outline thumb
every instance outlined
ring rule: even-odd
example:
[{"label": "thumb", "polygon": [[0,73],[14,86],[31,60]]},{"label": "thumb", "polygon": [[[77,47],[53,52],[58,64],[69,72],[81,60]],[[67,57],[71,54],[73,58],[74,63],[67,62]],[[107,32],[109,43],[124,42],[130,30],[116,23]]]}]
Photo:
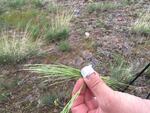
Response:
[{"label": "thumb", "polygon": [[109,87],[106,85],[97,72],[93,72],[92,74],[88,75],[88,76],[83,78],[88,87],[95,97],[96,97],[98,104],[102,110],[106,112],[110,112],[113,105],[114,107],[115,103],[116,97],[115,91],[114,91]]},{"label": "thumb", "polygon": [[108,94],[108,96],[114,91],[106,85],[97,72],[93,72],[93,73],[83,78],[88,87],[92,92],[94,95],[95,96],[98,98],[102,97],[103,98],[107,96]]}]

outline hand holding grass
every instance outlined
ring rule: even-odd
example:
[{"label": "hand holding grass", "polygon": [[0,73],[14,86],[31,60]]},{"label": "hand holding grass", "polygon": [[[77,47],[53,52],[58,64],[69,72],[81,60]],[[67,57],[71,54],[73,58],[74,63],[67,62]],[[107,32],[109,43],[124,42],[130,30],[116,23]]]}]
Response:
[{"label": "hand holding grass", "polygon": [[150,113],[150,101],[148,100],[142,99],[138,97],[124,93],[112,90],[111,88],[106,85],[100,77],[98,73],[94,72],[93,73],[86,77],[79,79],[76,84],[73,91],[73,95],[77,93],[79,89],[80,89],[82,85],[83,87],[79,95],[74,102],[74,103],[71,110],[72,110],[72,113]]},{"label": "hand holding grass", "polygon": [[[126,84],[115,80],[105,76],[101,76],[93,70],[83,73],[91,76],[86,77],[86,76],[79,80],[80,76],[80,70],[78,69],[63,65],[47,64],[29,64],[25,66],[29,68],[25,69],[23,70],[29,70],[43,75],[43,77],[50,78],[50,77],[54,79],[55,84],[63,83],[70,80],[75,80],[79,79],[74,87],[73,94],[74,95],[61,112],[62,113],[69,113],[71,106],[72,108],[72,113],[150,113],[150,101],[139,98],[128,94],[115,91],[110,88],[112,88],[116,90],[119,88],[123,88],[123,87],[128,85]],[[53,85],[55,85],[54,84],[50,84]]]}]

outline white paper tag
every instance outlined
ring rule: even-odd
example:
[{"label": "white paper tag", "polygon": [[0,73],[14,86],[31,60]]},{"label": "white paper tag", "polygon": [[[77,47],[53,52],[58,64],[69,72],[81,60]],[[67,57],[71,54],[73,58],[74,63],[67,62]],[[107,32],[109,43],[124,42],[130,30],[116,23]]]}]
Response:
[{"label": "white paper tag", "polygon": [[86,77],[96,71],[92,68],[92,65],[88,65],[90,66],[86,66],[81,69],[81,75],[84,77]]}]

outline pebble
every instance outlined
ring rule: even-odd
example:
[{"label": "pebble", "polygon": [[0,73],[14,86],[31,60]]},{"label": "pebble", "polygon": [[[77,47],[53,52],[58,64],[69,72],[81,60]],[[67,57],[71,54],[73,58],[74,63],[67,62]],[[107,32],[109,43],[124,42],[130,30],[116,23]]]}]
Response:
[{"label": "pebble", "polygon": [[89,38],[90,34],[89,32],[85,32],[86,39],[87,38]]},{"label": "pebble", "polygon": [[73,63],[74,64],[77,66],[81,66],[84,62],[83,58],[82,57],[79,57],[75,58],[75,59]]}]

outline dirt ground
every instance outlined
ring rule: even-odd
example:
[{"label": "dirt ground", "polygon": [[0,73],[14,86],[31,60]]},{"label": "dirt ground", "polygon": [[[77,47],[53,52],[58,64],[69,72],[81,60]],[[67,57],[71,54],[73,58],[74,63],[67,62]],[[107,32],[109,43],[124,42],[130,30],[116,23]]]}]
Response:
[{"label": "dirt ground", "polygon": [[[111,10],[97,11],[90,13],[87,11],[86,7],[90,2],[90,0],[76,0],[72,1],[68,0],[58,0],[57,2],[65,4],[73,7],[75,12],[74,18],[71,22],[71,30],[69,38],[69,42],[71,46],[71,52],[63,52],[59,51],[57,47],[57,43],[51,44],[44,48],[49,53],[45,56],[33,57],[24,62],[20,64],[14,65],[0,65],[0,81],[7,83],[5,87],[4,94],[7,94],[7,98],[2,98],[4,99],[0,104],[0,113],[55,113],[59,113],[70,97],[71,91],[75,82],[76,81],[70,81],[67,83],[56,86],[51,86],[42,82],[45,78],[38,78],[37,75],[23,70],[23,65],[29,63],[43,63],[47,64],[54,63],[60,63],[78,68],[80,68],[88,64],[92,64],[98,72],[103,75],[107,75],[108,71],[107,65],[112,61],[112,56],[114,53],[123,55],[128,62],[134,64],[135,74],[139,72],[144,66],[150,62],[150,36],[137,34],[131,32],[129,28],[136,21],[138,13],[149,8],[150,4],[149,0],[141,0],[129,5]],[[145,98],[149,92],[150,86],[150,76],[147,76],[145,73],[142,77],[137,80],[135,84],[137,87],[134,89],[127,91],[128,93],[136,95]],[[105,0],[94,0],[100,2]],[[115,2],[115,0],[106,0],[109,1]],[[117,0],[118,4],[122,0]],[[89,36],[86,36],[86,33],[89,33]],[[102,23],[99,21],[102,20]]]}]

